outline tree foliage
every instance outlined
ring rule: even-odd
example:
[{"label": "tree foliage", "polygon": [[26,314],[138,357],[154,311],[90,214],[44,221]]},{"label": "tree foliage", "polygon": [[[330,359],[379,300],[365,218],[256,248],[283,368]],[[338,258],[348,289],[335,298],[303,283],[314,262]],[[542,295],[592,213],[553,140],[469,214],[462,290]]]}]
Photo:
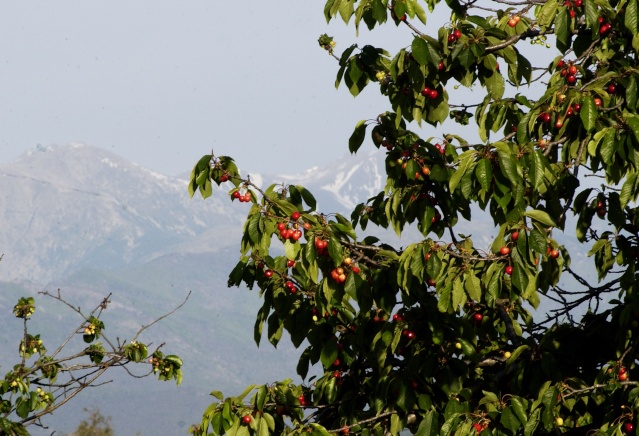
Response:
[{"label": "tree foliage", "polygon": [[[0,381],[0,435],[28,435],[30,426],[45,426],[45,418],[71,400],[84,389],[101,385],[105,372],[121,366],[133,377],[144,377],[155,373],[160,380],[175,380],[179,384],[182,378],[182,360],[176,355],[164,355],[159,345],[150,356],[147,345],[139,341],[140,335],[153,325],[181,307],[183,303],[175,309],[138,330],[130,341],[110,338],[105,332],[107,327],[100,318],[110,302],[110,294],[88,313],[68,302],[60,292],[50,293],[45,291],[40,293],[65,305],[78,316],[80,321],[57,346],[48,348],[41,335],[29,328],[29,321],[36,311],[35,299],[31,297],[21,297],[12,312],[23,323],[23,334],[17,349],[17,362]],[[93,412],[89,422],[84,421],[78,429],[79,434],[112,434],[108,421],[98,412]],[[138,373],[130,367],[137,364],[145,369],[145,373]]]},{"label": "tree foliage", "polygon": [[[347,144],[353,154],[367,141],[385,154],[386,184],[382,192],[355,207],[350,217],[318,211],[314,195],[299,185],[273,185],[263,189],[240,175],[231,157],[206,155],[194,167],[188,192],[212,196],[214,184],[230,187],[230,199],[250,203],[240,248],[241,258],[229,277],[229,286],[257,287],[263,302],[254,325],[257,344],[264,335],[276,346],[285,330],[295,346],[303,348],[296,370],[305,381],[300,386],[289,380],[247,388],[240,396],[227,398],[220,392],[192,431],[197,434],[397,434],[404,429],[420,435],[523,435],[567,432],[609,434],[634,433],[639,404],[638,368],[639,302],[636,275],[639,239],[636,200],[639,191],[638,38],[638,0],[446,0],[327,0],[324,11],[327,21],[338,18],[357,27],[395,26],[407,45],[393,54],[380,47],[351,45],[338,57],[334,39],[322,34],[318,43],[338,60],[336,87],[343,84],[354,97],[369,86],[388,98],[389,110],[357,124]],[[600,283],[589,283],[587,272],[573,270],[569,250],[554,238],[576,232],[575,248],[591,257]],[[363,233],[370,224],[402,234],[410,225],[423,237],[400,248]],[[460,221],[493,220],[496,236],[488,248],[458,231]],[[448,8],[451,20],[442,26],[426,20],[435,8]],[[531,41],[535,51],[523,49]]]}]

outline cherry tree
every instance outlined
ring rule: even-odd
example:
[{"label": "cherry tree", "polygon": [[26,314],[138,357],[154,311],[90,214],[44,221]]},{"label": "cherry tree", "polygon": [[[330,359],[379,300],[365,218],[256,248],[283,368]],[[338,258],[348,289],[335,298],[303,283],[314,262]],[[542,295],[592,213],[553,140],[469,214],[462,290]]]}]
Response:
[{"label": "cherry tree", "polygon": [[[322,35],[318,44],[337,60],[337,85],[345,86],[354,97],[369,86],[388,98],[388,112],[363,115],[347,144],[353,154],[365,145],[385,154],[386,183],[383,191],[354,208],[350,216],[318,210],[313,194],[298,184],[260,187],[241,175],[231,157],[206,155],[194,166],[189,194],[222,195],[214,185],[226,189],[231,200],[250,203],[237,265],[230,274],[228,285],[257,288],[263,303],[254,325],[257,344],[263,336],[275,346],[285,332],[301,353],[296,369],[303,383],[287,380],[252,386],[233,398],[214,391],[215,400],[192,429],[193,434],[329,434],[394,435],[405,429],[420,435],[611,434],[635,433],[639,403],[638,368],[639,302],[636,275],[639,239],[639,216],[635,201],[639,193],[638,38],[638,0],[394,0],[327,0],[324,17],[371,30],[390,25],[407,44],[395,53],[367,44],[355,43],[339,54],[333,37]],[[414,229],[421,237],[400,247],[365,234],[371,225],[401,233]],[[493,243],[486,244],[460,232],[460,222],[493,221]],[[573,268],[567,242],[594,267],[591,272]],[[427,19],[435,8],[448,10],[450,20],[443,25]],[[522,47],[536,44],[534,53]]]},{"label": "cherry tree", "polygon": [[[111,302],[111,295],[106,296],[89,312],[70,303],[59,290],[55,292],[44,291],[40,293],[44,298],[56,300],[76,315],[78,322],[58,344],[52,345],[45,342],[45,336],[31,328],[29,322],[36,313],[35,297],[21,297],[13,309],[13,315],[22,322],[23,337],[19,338],[16,350],[17,363],[6,373],[0,383],[0,435],[29,435],[29,427],[34,426],[46,428],[46,417],[75,398],[84,389],[102,386],[104,377],[116,368],[122,368],[133,377],[144,377],[154,374],[161,380],[174,380],[179,384],[182,379],[182,361],[177,355],[165,355],[161,349],[163,344],[156,346],[150,356],[147,344],[141,341],[141,335],[151,327],[180,308],[186,300],[170,312],[139,328],[130,340],[116,338],[106,333],[106,325],[100,318]],[[3,350],[5,356],[10,355],[10,350]],[[52,329],[61,327],[56,324]]]}]

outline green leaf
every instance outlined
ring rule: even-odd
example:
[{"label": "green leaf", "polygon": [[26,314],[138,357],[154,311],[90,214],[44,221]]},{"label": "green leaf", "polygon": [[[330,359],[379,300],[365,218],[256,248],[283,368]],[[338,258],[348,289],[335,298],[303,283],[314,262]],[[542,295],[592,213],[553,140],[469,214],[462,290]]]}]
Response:
[{"label": "green leaf", "polygon": [[465,276],[464,282],[464,286],[467,293],[469,297],[473,300],[477,302],[481,302],[481,282],[477,276],[474,273],[470,272]]},{"label": "green leaf", "polygon": [[338,351],[337,342],[334,340],[328,340],[322,348],[320,356],[321,361],[325,368],[330,368],[335,360],[338,356]]},{"label": "green leaf", "polygon": [[491,181],[493,176],[492,169],[492,164],[490,160],[486,158],[482,158],[477,164],[475,168],[475,175],[484,190],[487,191],[490,189]]},{"label": "green leaf", "polygon": [[583,7],[585,12],[587,27],[594,29],[592,30],[599,30],[599,25],[598,21],[599,15],[596,4],[595,0],[583,0]]},{"label": "green leaf", "polygon": [[624,24],[626,28],[630,31],[633,36],[637,34],[638,18],[638,13],[637,0],[628,0],[625,10],[624,19]]},{"label": "green leaf", "polygon": [[435,412],[431,410],[425,414],[415,434],[417,436],[435,436],[439,435],[440,426],[439,425],[438,416]]},{"label": "green leaf", "polygon": [[450,179],[449,184],[449,188],[451,193],[455,191],[455,189],[462,178],[469,169],[474,162],[475,150],[469,150],[460,156],[460,163],[458,169],[453,174]]},{"label": "green leaf", "polygon": [[593,99],[589,96],[585,96],[582,101],[582,106],[580,112],[580,117],[584,126],[587,131],[592,131],[595,127],[595,122],[598,115],[598,111]]},{"label": "green leaf", "polygon": [[558,8],[558,0],[549,0],[545,2],[540,11],[536,16],[537,21],[539,26],[548,27],[553,22]]},{"label": "green leaf", "polygon": [[539,210],[529,210],[524,213],[524,216],[531,218],[536,221],[547,227],[556,227],[556,225],[550,216],[546,212]]},{"label": "green leaf", "polygon": [[554,22],[555,24],[556,45],[558,50],[563,53],[567,51],[570,46],[570,33],[569,22],[568,9],[564,7],[558,9]]},{"label": "green leaf", "polygon": [[430,60],[429,49],[428,44],[423,38],[416,36],[413,40],[411,47],[412,53],[413,58],[421,65],[427,65]]},{"label": "green leaf", "polygon": [[349,139],[349,151],[352,153],[356,153],[361,146],[365,138],[366,130],[367,127],[366,120],[360,120],[357,124],[355,128],[353,133]]}]

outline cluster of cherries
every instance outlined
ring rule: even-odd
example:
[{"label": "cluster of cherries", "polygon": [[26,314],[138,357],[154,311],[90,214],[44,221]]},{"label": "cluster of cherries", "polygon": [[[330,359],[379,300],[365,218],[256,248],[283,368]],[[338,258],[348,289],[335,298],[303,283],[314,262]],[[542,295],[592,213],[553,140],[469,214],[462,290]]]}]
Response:
[{"label": "cluster of cherries", "polygon": [[571,18],[574,18],[576,14],[575,7],[580,9],[583,5],[583,0],[577,0],[569,1],[571,0],[566,0],[562,5],[569,9],[568,10],[569,14]]},{"label": "cluster of cherries", "polygon": [[448,36],[448,41],[449,43],[453,43],[457,41],[462,35],[461,31],[458,29],[454,29]]},{"label": "cluster of cherries", "polygon": [[423,96],[434,100],[438,97],[439,93],[437,89],[426,86],[422,89],[421,93]]},{"label": "cluster of cherries", "polygon": [[[402,330],[401,334],[409,340],[411,340],[415,338],[415,332],[407,328],[406,328]],[[399,313],[395,313],[392,317],[392,321],[399,323],[404,323],[405,321],[404,317]]]},{"label": "cluster of cherries", "polygon": [[[299,228],[299,224],[298,222],[301,216],[300,212],[294,212],[291,216],[289,222],[280,222],[276,225],[281,237],[285,240],[289,239],[294,241],[298,241],[302,237],[303,233]],[[301,225],[306,230],[310,229],[310,223],[306,222]],[[289,223],[291,225],[289,228]]]},{"label": "cluster of cherries", "polygon": [[237,199],[241,202],[250,202],[252,196],[251,192],[247,190],[243,195],[239,190],[232,192],[232,195],[233,199]]},{"label": "cluster of cherries", "polygon": [[560,75],[565,78],[566,82],[571,85],[575,83],[577,79],[578,68],[571,62],[567,63],[562,59],[557,62],[557,68],[560,69]]},{"label": "cluster of cherries", "polygon": [[350,257],[344,259],[342,266],[336,268],[330,271],[330,275],[333,280],[338,284],[342,284],[346,281],[347,275],[347,269],[350,269],[353,273],[358,274],[360,273],[360,269],[356,265],[352,265],[353,261]]}]

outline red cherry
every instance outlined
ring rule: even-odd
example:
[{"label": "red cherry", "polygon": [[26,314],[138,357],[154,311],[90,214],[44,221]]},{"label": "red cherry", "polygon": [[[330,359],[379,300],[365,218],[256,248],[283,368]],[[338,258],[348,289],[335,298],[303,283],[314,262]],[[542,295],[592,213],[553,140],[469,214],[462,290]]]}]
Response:
[{"label": "red cherry", "polygon": [[294,212],[291,216],[291,219],[294,221],[298,221],[301,216],[302,215],[298,212]]},{"label": "red cherry", "polygon": [[549,123],[551,119],[551,115],[549,113],[545,112],[543,113],[541,113],[539,117],[544,123]]},{"label": "red cherry", "polygon": [[299,240],[302,236],[303,234],[301,230],[297,229],[295,231],[294,229],[292,236],[291,234],[291,239],[293,239],[295,241]]},{"label": "red cherry", "polygon": [[511,251],[509,247],[505,246],[504,246],[500,248],[500,254],[504,256],[509,255]]},{"label": "red cherry", "polygon": [[341,363],[341,362],[338,357],[337,359],[335,359],[332,365],[335,367],[339,367]]},{"label": "red cherry", "polygon": [[222,182],[225,182],[229,180],[229,178],[228,174],[222,174],[219,179],[221,183]]},{"label": "red cherry", "polygon": [[434,89],[431,89],[429,93],[429,98],[434,99],[436,99],[438,95],[438,91]]},{"label": "red cherry", "polygon": [[577,13],[573,10],[575,9],[571,9],[570,8],[569,13],[571,19],[575,18],[576,14]]},{"label": "red cherry", "polygon": [[508,21],[508,25],[513,28],[517,25],[517,21],[513,18],[512,18]]},{"label": "red cherry", "polygon": [[406,337],[410,340],[414,339],[415,335],[415,333],[413,331],[409,330],[404,330],[405,334]]},{"label": "red cherry", "polygon": [[439,71],[443,71],[445,69],[445,65],[443,61],[440,61],[438,65],[438,69]]},{"label": "red cherry", "polygon": [[561,68],[565,65],[565,61],[562,59],[560,59],[557,63],[557,68]]},{"label": "red cherry", "polygon": [[448,42],[455,42],[457,38],[456,38],[454,34],[449,34],[448,37]]},{"label": "red cherry", "polygon": [[571,74],[569,74],[566,78],[567,82],[571,84],[575,83],[576,81],[577,80],[575,75]]},{"label": "red cherry", "polygon": [[360,269],[356,266],[353,266],[352,268],[352,272],[356,274],[359,274],[360,273]]},{"label": "red cherry", "polygon": [[608,93],[613,94],[617,93],[616,92],[616,85],[614,84],[610,84],[608,87]]},{"label": "red cherry", "polygon": [[513,267],[509,265],[505,267],[505,272],[507,275],[511,275],[513,271]]},{"label": "red cherry", "polygon": [[596,107],[600,107],[602,104],[602,100],[598,98],[594,98],[593,101]]},{"label": "red cherry", "polygon": [[602,24],[604,22],[604,18],[602,17],[598,17],[598,19],[597,19],[599,24]]},{"label": "red cherry", "polygon": [[606,208],[604,207],[600,208],[598,208],[596,212],[597,212],[597,214],[600,218],[604,218],[607,212]]},{"label": "red cherry", "polygon": [[264,273],[264,274],[267,278],[271,278],[273,275],[273,271],[271,270],[266,270]]},{"label": "red cherry", "polygon": [[557,259],[559,256],[559,251],[556,249],[552,249],[549,254],[550,257],[554,259]]},{"label": "red cherry", "polygon": [[232,197],[235,199],[239,199],[241,195],[242,194],[238,191],[234,191],[232,194]]},{"label": "red cherry", "polygon": [[457,39],[459,39],[462,35],[461,31],[459,29],[455,29],[453,32],[454,37]]},{"label": "red cherry", "polygon": [[621,374],[618,374],[618,377],[619,381],[626,381],[628,378],[629,377],[627,372],[625,372]]},{"label": "red cherry", "polygon": [[303,224],[303,228],[307,230],[310,230],[311,226],[311,224],[307,222],[304,222]]},{"label": "red cherry", "polygon": [[578,69],[575,65],[571,65],[568,69],[569,74],[574,75],[576,75],[578,71]]},{"label": "red cherry", "polygon": [[282,222],[279,222],[277,225],[277,229],[281,232],[282,230],[286,229],[286,224]]},{"label": "red cherry", "polygon": [[247,425],[251,423],[252,419],[252,417],[250,415],[246,415],[242,417],[242,422]]},{"label": "red cherry", "polygon": [[483,319],[483,314],[479,312],[475,312],[473,315],[473,320],[477,323],[481,323],[481,322]]},{"label": "red cherry", "polygon": [[634,426],[632,422],[626,422],[624,426],[625,431],[628,433],[632,433],[634,429]]},{"label": "red cherry", "polygon": [[583,3],[583,0],[575,0],[574,3],[575,7],[582,7]]},{"label": "red cherry", "polygon": [[560,118],[559,117],[556,121],[555,126],[557,128],[561,128],[563,125],[563,120]]},{"label": "red cherry", "polygon": [[287,262],[287,267],[289,267],[289,268],[294,266],[295,265],[295,261],[290,259],[288,259]]},{"label": "red cherry", "polygon": [[576,103],[578,104],[573,105],[573,108],[576,113],[579,113],[581,108],[581,104],[580,104]]},{"label": "red cherry", "polygon": [[513,241],[517,241],[519,236],[519,232],[517,231],[515,231],[511,233],[511,240]]}]

